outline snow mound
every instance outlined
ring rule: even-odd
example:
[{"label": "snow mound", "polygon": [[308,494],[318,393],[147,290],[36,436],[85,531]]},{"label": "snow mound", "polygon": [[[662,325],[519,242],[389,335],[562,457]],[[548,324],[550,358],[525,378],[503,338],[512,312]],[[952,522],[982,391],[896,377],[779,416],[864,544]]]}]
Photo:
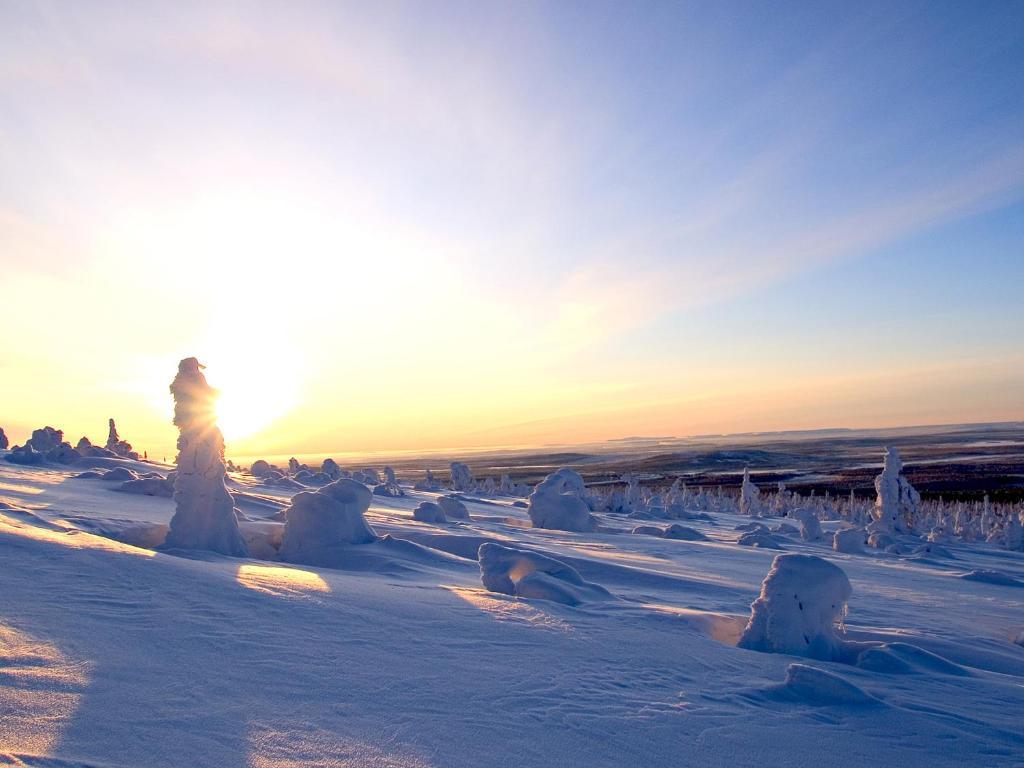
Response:
[{"label": "snow mound", "polygon": [[582,497],[583,481],[577,473],[569,469],[563,468],[545,478],[528,498],[528,512],[534,527],[577,532],[587,532],[595,530],[597,526],[597,520],[590,512],[589,506]]},{"label": "snow mound", "polygon": [[130,469],[123,467],[116,467],[109,470],[102,475],[101,480],[108,482],[124,482],[138,479],[139,475]]},{"label": "snow mound", "polygon": [[659,526],[649,525],[643,525],[632,528],[631,533],[637,535],[647,535],[676,540],[687,541],[702,541],[707,540],[706,536],[698,530],[678,524],[672,524],[665,528]]},{"label": "snow mound", "polygon": [[489,542],[481,545],[478,552],[482,583],[490,591],[526,598],[542,599],[573,606],[589,601],[610,599],[613,595],[599,585],[585,581],[574,568],[545,555]]},{"label": "snow mound", "polygon": [[852,588],[846,574],[837,566],[817,556],[797,554],[785,554],[776,556],[762,584],[760,596],[752,603],[751,618],[738,643],[739,647],[765,652],[785,653],[828,661],[840,659],[841,641],[835,630],[835,624],[842,619]]},{"label": "snow mound", "polygon": [[960,578],[971,581],[1004,586],[1024,587],[1024,580],[1002,571],[987,569],[976,569],[961,575]]},{"label": "snow mound", "polygon": [[676,540],[691,541],[702,541],[707,540],[706,536],[696,529],[678,524],[671,524],[664,530],[663,534],[664,538]]},{"label": "snow mound", "polygon": [[955,559],[952,553],[945,547],[939,544],[932,542],[926,542],[914,548],[911,553],[915,559]]},{"label": "snow mound", "polygon": [[116,489],[120,492],[159,497],[172,498],[174,493],[174,482],[170,479],[155,477],[147,477],[124,482]]},{"label": "snow mound", "polygon": [[422,501],[413,511],[413,518],[419,522],[432,523],[447,523],[448,519],[445,512],[439,504],[429,501]]},{"label": "snow mound", "polygon": [[372,494],[364,484],[350,479],[340,479],[313,492],[300,492],[293,497],[290,506],[284,510],[285,524],[279,558],[288,562],[316,565],[329,565],[335,561],[336,549],[340,546],[366,544],[377,540],[376,534],[366,521],[364,515],[372,500]]},{"label": "snow mound", "polygon": [[743,534],[737,541],[737,545],[759,548],[776,549],[781,551],[782,548],[779,542],[768,533],[763,530],[754,530]]},{"label": "snow mound", "polygon": [[470,517],[468,510],[460,497],[453,494],[443,496],[439,496],[436,500],[437,505],[441,508],[448,519],[469,521]]},{"label": "snow mound", "polygon": [[855,666],[871,671],[888,674],[910,674],[933,673],[960,676],[968,676],[972,674],[965,668],[940,656],[910,644],[897,642],[884,644],[878,647],[868,649],[860,653]]},{"label": "snow mound", "polygon": [[837,552],[849,554],[863,554],[867,535],[865,530],[861,528],[845,528],[836,531],[833,537],[833,549]]},{"label": "snow mound", "polygon": [[877,705],[883,703],[856,685],[835,674],[804,664],[795,663],[788,666],[785,682],[774,691],[785,698],[817,706],[854,706]]}]

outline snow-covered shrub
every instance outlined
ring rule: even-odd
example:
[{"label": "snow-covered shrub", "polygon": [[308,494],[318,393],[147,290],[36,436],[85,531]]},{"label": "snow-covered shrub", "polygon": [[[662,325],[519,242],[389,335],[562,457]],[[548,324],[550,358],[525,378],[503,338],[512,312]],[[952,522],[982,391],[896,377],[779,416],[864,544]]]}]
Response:
[{"label": "snow-covered shrub", "polygon": [[196,549],[209,550],[231,556],[245,557],[248,553],[239,531],[232,498],[225,485],[224,445],[221,433],[216,423],[215,406],[217,391],[208,385],[197,358],[187,358],[180,361],[177,374],[170,387],[175,403],[173,423],[179,428],[177,468],[174,484],[175,513],[171,520],[164,547],[176,549]]},{"label": "snow-covered shrub", "polygon": [[117,431],[114,418],[108,419],[108,438],[105,446],[106,450],[120,457],[135,460],[139,460],[139,454],[135,451],[130,443],[120,438]]},{"label": "snow-covered shrub", "polygon": [[339,466],[333,458],[326,458],[322,463],[320,470],[321,473],[327,476],[332,480],[340,479],[341,475],[341,470]]},{"label": "snow-covered shrub", "polygon": [[918,493],[900,473],[903,465],[897,448],[889,447],[885,455],[882,473],[875,478],[876,499],[874,514],[874,520],[869,527],[869,531],[889,534],[910,532],[917,515],[920,498]]},{"label": "snow-covered shrub", "polygon": [[395,473],[391,467],[385,467],[385,479],[383,483],[379,483],[373,487],[373,495],[385,496],[397,498],[406,496],[398,482]]},{"label": "snow-covered shrub", "polygon": [[762,585],[760,595],[752,604],[751,618],[738,643],[739,647],[766,652],[786,653],[824,660],[839,660],[842,642],[836,633],[835,624],[843,619],[852,588],[846,574],[837,566],[819,557],[799,554],[784,554],[776,557]]},{"label": "snow-covered shrub", "polygon": [[758,487],[751,481],[750,477],[749,468],[744,469],[739,501],[739,508],[740,514],[751,516],[759,516],[761,512],[761,507]]},{"label": "snow-covered shrub", "polygon": [[458,462],[451,462],[450,467],[451,481],[452,487],[455,491],[464,492],[469,492],[475,489],[476,484],[471,471],[466,463]]},{"label": "snow-covered shrub", "polygon": [[802,539],[806,541],[812,542],[821,540],[823,536],[821,525],[817,516],[812,510],[805,508],[800,508],[791,512],[789,515],[800,523],[800,534]]},{"label": "snow-covered shrub", "polygon": [[289,506],[284,510],[285,524],[279,556],[282,561],[315,565],[328,565],[336,560],[337,547],[370,543],[378,539],[376,534],[366,521],[364,515],[372,500],[371,492],[364,484],[344,477],[313,492],[305,491],[294,495]]},{"label": "snow-covered shrub", "polygon": [[582,496],[585,490],[582,479],[577,473],[569,469],[563,468],[545,478],[535,489],[528,499],[528,513],[534,527],[559,530],[583,532],[596,530],[597,520],[590,512],[590,508]]},{"label": "snow-covered shrub", "polygon": [[545,555],[489,542],[481,545],[478,554],[483,585],[490,591],[527,598],[542,599],[569,605],[576,605],[591,600],[609,599],[611,594],[601,586],[587,581],[572,567]]},{"label": "snow-covered shrub", "polygon": [[429,491],[439,490],[441,487],[440,483],[436,480],[431,470],[427,469],[425,472],[425,478],[419,481],[414,484],[414,490]]},{"label": "snow-covered shrub", "polygon": [[863,553],[867,535],[864,529],[860,528],[844,528],[836,531],[833,538],[833,549],[837,552],[849,554],[859,554]]}]

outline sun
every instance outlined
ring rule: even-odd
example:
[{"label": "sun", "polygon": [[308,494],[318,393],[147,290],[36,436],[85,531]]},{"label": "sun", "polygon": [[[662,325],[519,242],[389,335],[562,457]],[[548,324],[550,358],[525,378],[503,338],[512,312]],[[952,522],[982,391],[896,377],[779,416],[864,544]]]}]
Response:
[{"label": "sun", "polygon": [[212,353],[203,361],[206,366],[205,373],[210,384],[218,390],[216,410],[218,423],[227,444],[258,434],[287,414],[298,404],[300,380],[295,367],[268,360],[265,351],[250,350],[243,347],[233,346],[226,350]]}]

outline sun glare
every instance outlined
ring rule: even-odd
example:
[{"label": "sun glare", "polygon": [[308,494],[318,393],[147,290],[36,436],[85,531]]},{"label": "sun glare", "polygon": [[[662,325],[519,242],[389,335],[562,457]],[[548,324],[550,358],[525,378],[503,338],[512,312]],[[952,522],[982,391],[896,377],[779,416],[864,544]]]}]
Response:
[{"label": "sun glare", "polygon": [[212,361],[204,372],[209,382],[219,393],[216,409],[219,426],[228,444],[261,432],[294,408],[299,400],[300,367],[293,360],[286,364],[277,361],[269,362],[251,345],[241,342],[225,348],[223,344],[207,353],[209,357],[200,357],[201,362],[207,360]]}]

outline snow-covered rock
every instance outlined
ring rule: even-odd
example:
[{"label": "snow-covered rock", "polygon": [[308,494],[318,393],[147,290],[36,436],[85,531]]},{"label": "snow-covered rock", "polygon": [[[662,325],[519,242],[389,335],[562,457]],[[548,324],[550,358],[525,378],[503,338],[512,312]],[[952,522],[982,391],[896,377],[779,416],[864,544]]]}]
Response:
[{"label": "snow-covered rock", "polygon": [[337,560],[336,554],[339,547],[366,544],[377,540],[376,534],[363,517],[372,500],[371,492],[365,485],[355,480],[342,478],[313,492],[305,491],[295,495],[284,512],[285,524],[279,556],[282,561],[315,565],[329,565]]},{"label": "snow-covered rock", "polygon": [[597,526],[597,520],[590,512],[590,508],[581,495],[584,489],[583,482],[578,473],[563,467],[540,482],[528,499],[528,513],[534,527],[579,532],[594,531]]},{"label": "snow-covered rock", "polygon": [[575,568],[545,555],[489,542],[481,545],[478,553],[482,582],[485,588],[491,591],[525,598],[542,599],[569,605],[575,605],[592,600],[604,600],[612,597],[608,591],[599,585],[585,581]]},{"label": "snow-covered rock", "polygon": [[846,574],[837,566],[819,557],[799,554],[784,554],[776,557],[762,585],[759,597],[753,602],[751,618],[738,643],[739,647],[766,652],[785,653],[824,660],[839,660],[843,641],[837,636],[835,624],[843,619],[852,588]]},{"label": "snow-covered rock", "polygon": [[4,431],[2,427],[0,427],[0,450],[8,449],[9,445],[9,440]]},{"label": "snow-covered rock", "polygon": [[231,556],[244,557],[249,553],[239,530],[232,499],[225,485],[224,442],[216,422],[215,407],[217,392],[208,385],[197,358],[187,358],[180,361],[177,374],[170,387],[175,402],[174,423],[179,428],[177,468],[174,484],[175,513],[171,520],[164,547],[168,549],[191,549],[208,550]]}]

